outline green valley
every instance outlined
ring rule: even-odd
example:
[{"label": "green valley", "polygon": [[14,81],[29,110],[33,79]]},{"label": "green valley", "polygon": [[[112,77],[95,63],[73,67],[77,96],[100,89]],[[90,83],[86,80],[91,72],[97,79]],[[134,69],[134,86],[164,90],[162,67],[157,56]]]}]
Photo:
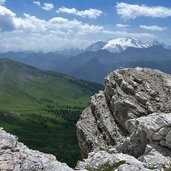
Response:
[{"label": "green valley", "polygon": [[7,59],[1,59],[0,62],[0,127],[3,127],[7,131],[19,137],[19,140],[31,148],[37,150],[55,155],[59,161],[65,162],[73,168],[80,156],[76,135],[75,124],[84,108],[88,106],[90,96],[102,89],[101,85],[73,78],[63,74],[49,71],[43,71],[30,66]]}]

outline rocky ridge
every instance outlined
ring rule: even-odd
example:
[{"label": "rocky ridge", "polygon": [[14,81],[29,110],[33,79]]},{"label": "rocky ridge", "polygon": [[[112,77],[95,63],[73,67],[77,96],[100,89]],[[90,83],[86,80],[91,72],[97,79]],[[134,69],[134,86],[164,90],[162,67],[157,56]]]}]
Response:
[{"label": "rocky ridge", "polygon": [[171,170],[171,76],[159,71],[145,68],[125,69],[121,68],[109,74],[105,79],[105,89],[92,97],[90,106],[84,110],[78,123],[77,124],[77,131],[78,139],[83,158],[87,158],[82,162],[78,162],[77,169],[88,170],[109,170],[126,171],[153,170],[158,171],[162,170],[167,171]]}]

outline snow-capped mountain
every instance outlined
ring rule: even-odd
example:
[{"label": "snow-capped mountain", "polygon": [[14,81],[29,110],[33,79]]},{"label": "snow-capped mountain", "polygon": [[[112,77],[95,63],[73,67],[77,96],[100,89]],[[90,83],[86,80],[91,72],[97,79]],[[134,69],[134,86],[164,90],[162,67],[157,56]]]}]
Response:
[{"label": "snow-capped mountain", "polygon": [[[89,46],[86,50],[87,51],[92,51],[107,50],[113,53],[118,53],[125,50],[129,47],[138,48],[146,48],[150,47],[154,45],[156,45],[156,40],[153,44],[153,42],[143,42],[139,40],[132,38],[117,38],[115,39],[110,39],[106,41],[100,41],[93,44]],[[160,43],[158,42],[157,42],[158,44]]]}]

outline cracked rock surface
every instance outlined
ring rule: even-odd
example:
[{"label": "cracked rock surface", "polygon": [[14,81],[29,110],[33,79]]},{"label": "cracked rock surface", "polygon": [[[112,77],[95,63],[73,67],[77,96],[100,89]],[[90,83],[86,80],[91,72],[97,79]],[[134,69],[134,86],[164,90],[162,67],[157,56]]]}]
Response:
[{"label": "cracked rock surface", "polygon": [[104,91],[101,91],[92,97],[90,106],[84,110],[77,124],[77,135],[82,155],[85,159],[81,162],[79,162],[76,169],[89,170],[103,170],[103,168],[110,170],[125,171],[138,171],[140,170],[145,171],[149,170],[162,171],[171,171],[171,75],[169,75],[159,71],[145,68],[126,69],[122,68],[110,73],[105,79],[105,84]]}]

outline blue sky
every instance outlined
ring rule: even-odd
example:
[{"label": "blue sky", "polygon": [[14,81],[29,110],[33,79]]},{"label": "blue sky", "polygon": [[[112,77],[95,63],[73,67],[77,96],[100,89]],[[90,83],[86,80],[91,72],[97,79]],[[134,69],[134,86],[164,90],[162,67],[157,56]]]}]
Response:
[{"label": "blue sky", "polygon": [[171,4],[170,0],[127,0],[51,0],[0,0],[0,47],[1,51],[16,51],[25,50],[42,51],[46,52],[51,51],[55,51],[67,48],[84,48],[93,43],[99,40],[105,40],[110,38],[123,37],[133,37],[145,41],[150,41],[157,40],[171,45]]}]

